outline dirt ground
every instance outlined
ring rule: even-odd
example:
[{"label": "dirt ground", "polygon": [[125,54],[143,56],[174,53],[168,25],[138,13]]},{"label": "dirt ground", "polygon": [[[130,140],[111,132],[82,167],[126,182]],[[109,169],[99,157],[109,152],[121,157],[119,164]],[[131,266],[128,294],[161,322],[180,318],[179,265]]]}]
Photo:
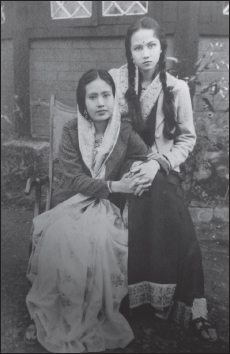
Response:
[{"label": "dirt ground", "polygon": [[[228,223],[213,222],[206,224],[199,224],[197,228],[203,259],[205,278],[206,296],[208,300],[209,318],[219,334],[219,340],[215,343],[208,343],[196,338],[191,330],[186,330],[169,321],[165,322],[154,317],[148,309],[144,309],[129,320],[135,335],[135,339],[129,346],[122,350],[106,351],[117,353],[228,353],[229,334],[229,304],[228,300],[229,288],[229,276]],[[1,259],[2,311],[1,325],[2,335],[2,353],[48,353],[40,345],[28,346],[23,342],[23,337],[30,320],[25,303],[25,298],[29,288],[28,282],[25,275],[28,259],[28,237],[33,213],[25,208],[14,207],[10,208],[2,207],[2,255]]]}]

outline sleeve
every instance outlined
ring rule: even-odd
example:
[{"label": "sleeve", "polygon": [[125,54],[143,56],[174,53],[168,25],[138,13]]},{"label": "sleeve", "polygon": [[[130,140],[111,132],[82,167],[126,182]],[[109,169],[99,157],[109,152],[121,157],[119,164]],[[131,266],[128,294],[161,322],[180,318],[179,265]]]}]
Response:
[{"label": "sleeve", "polygon": [[82,158],[80,152],[74,145],[68,128],[64,127],[63,129],[61,141],[59,151],[59,155],[61,168],[64,175],[65,184],[65,188],[72,190],[72,195],[79,193],[81,193],[87,196],[91,196],[97,198],[108,198],[109,194],[109,190],[107,184],[107,182],[101,179],[94,179],[88,176],[84,170]]},{"label": "sleeve", "polygon": [[168,175],[171,168],[171,166],[169,162],[164,155],[160,155],[155,158],[154,158],[160,165],[161,171],[165,173],[167,175]]},{"label": "sleeve", "polygon": [[126,154],[125,160],[120,172],[120,177],[124,174],[129,171],[134,162],[141,161],[141,162],[146,160],[147,155],[151,152],[151,148],[148,147],[137,133],[134,132],[134,130],[131,130],[129,137]]},{"label": "sleeve", "polygon": [[189,154],[193,149],[195,145],[196,141],[196,136],[194,124],[193,119],[193,113],[191,99],[188,86],[184,81],[180,80],[180,85],[177,96],[175,100],[175,104],[177,108],[176,115],[177,113],[177,119],[180,129],[180,134],[175,140],[174,145],[170,152],[163,154],[165,158],[169,161],[172,169],[177,167],[186,160]]}]

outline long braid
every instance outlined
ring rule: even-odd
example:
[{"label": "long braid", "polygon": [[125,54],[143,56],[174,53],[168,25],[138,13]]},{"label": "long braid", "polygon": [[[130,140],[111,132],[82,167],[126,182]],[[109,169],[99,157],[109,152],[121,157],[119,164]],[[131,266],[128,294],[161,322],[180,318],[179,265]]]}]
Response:
[{"label": "long braid", "polygon": [[166,65],[165,63],[164,56],[161,57],[159,64],[160,70],[160,74],[159,76],[162,84],[162,88],[164,93],[163,105],[162,109],[164,114],[165,120],[165,122],[163,132],[164,136],[168,139],[171,140],[176,138],[180,131],[178,123],[176,120],[175,116],[174,97],[170,87],[167,87]]},{"label": "long braid", "polygon": [[128,104],[129,114],[132,120],[133,127],[135,131],[139,133],[145,129],[145,125],[143,120],[142,120],[140,104],[139,97],[135,90],[135,86],[136,68],[134,63],[133,63],[130,46],[130,39],[132,34],[128,31],[125,44],[126,46],[126,53],[128,68],[128,88],[125,94],[125,98],[126,98]]}]

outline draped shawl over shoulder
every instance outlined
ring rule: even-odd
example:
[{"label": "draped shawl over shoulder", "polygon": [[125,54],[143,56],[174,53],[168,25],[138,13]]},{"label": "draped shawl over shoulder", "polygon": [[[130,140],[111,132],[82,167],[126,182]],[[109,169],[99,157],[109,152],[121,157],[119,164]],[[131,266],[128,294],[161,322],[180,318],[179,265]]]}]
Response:
[{"label": "draped shawl over shoulder", "polygon": [[79,146],[83,161],[90,171],[93,178],[104,178],[105,172],[105,164],[108,159],[113,151],[117,141],[120,131],[121,120],[120,117],[120,113],[117,106],[116,99],[115,100],[114,110],[112,116],[109,120],[104,136],[102,144],[99,151],[96,156],[95,161],[93,161],[93,153],[95,138],[95,127],[92,121],[88,121],[83,117],[78,108],[78,136]]}]

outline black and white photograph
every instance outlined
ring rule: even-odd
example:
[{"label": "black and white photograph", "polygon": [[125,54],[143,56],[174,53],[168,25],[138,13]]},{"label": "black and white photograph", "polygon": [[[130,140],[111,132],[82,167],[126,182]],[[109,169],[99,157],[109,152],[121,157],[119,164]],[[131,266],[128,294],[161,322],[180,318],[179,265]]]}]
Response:
[{"label": "black and white photograph", "polygon": [[1,353],[229,353],[229,1],[1,1],[1,288]]}]

